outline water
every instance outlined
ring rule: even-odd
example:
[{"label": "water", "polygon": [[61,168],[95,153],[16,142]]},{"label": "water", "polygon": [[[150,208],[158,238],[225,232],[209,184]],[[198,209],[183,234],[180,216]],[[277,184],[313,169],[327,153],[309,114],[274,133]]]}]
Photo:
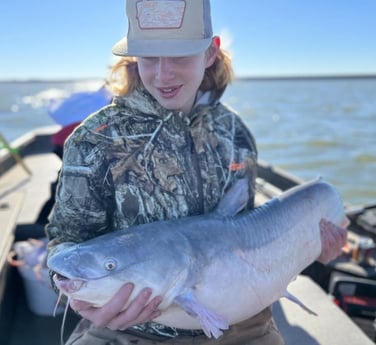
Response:
[{"label": "water", "polygon": [[[233,83],[226,91],[223,101],[238,111],[256,138],[259,150],[259,158],[271,164],[278,166],[304,179],[309,179],[321,176],[334,184],[338,189],[346,202],[355,205],[376,203],[376,79],[312,79],[305,80],[240,80]],[[71,92],[98,88],[102,81],[82,81],[80,82],[48,83],[0,83],[0,131],[10,142],[35,127],[55,124],[45,109],[49,102],[56,97],[65,97]]]},{"label": "water", "polygon": [[235,83],[226,93],[225,100],[240,113],[256,138],[261,159],[278,166],[304,179],[309,179],[321,176],[333,183],[340,191],[345,201],[355,205],[376,203],[376,79],[314,79],[310,80],[248,81]]},{"label": "water", "polygon": [[52,83],[54,82],[27,82],[23,83],[19,82],[0,82],[0,131],[6,139],[10,142],[27,132],[37,127],[52,125],[56,125],[53,119],[48,115],[47,108],[48,104],[54,99],[67,97],[70,93],[79,91],[90,90],[96,90],[102,85],[102,81],[97,80],[91,81],[67,82]]}]

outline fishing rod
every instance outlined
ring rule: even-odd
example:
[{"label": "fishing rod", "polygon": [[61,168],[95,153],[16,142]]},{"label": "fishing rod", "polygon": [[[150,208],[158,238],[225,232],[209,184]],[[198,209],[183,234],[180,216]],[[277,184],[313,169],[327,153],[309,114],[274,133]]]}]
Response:
[{"label": "fishing rod", "polygon": [[3,135],[0,132],[0,149],[4,148],[5,149],[10,153],[17,163],[21,165],[21,166],[26,172],[30,177],[32,174],[32,173],[28,167],[26,165],[22,159],[18,152],[18,148],[12,148]]}]

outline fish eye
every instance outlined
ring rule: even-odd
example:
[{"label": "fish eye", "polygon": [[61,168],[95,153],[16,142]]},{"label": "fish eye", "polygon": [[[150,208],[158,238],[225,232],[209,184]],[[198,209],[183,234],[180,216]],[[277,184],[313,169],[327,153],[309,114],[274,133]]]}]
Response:
[{"label": "fish eye", "polygon": [[116,261],[112,259],[107,259],[109,260],[105,261],[104,266],[107,271],[111,271],[115,269],[116,269],[117,266]]}]

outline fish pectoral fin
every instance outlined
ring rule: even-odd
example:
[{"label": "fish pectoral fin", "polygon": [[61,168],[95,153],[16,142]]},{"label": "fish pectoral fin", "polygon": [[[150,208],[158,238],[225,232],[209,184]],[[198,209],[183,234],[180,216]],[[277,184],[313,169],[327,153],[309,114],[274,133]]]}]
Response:
[{"label": "fish pectoral fin", "polygon": [[217,339],[224,333],[220,330],[225,330],[229,328],[228,321],[223,317],[217,314],[203,305],[199,303],[191,292],[178,296],[173,301],[180,307],[188,314],[193,317],[198,319],[203,330],[206,336],[210,338],[213,337]]},{"label": "fish pectoral fin", "polygon": [[309,308],[296,297],[288,292],[289,291],[285,291],[284,297],[295,303],[310,314],[312,315],[319,316],[314,311]]}]

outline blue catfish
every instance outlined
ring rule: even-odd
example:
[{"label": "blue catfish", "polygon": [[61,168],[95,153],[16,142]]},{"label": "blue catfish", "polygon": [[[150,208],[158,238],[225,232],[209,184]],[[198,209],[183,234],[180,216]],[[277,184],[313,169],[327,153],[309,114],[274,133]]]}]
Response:
[{"label": "blue catfish", "polygon": [[131,299],[144,287],[153,288],[153,296],[160,295],[164,297],[159,307],[163,313],[154,321],[173,327],[189,329],[202,329],[208,337],[219,337],[223,330],[256,314],[283,296],[287,297],[304,306],[299,300],[287,292],[287,286],[303,269],[331,249],[331,239],[340,237],[344,245],[346,236],[346,219],[341,198],[332,186],[320,178],[291,189],[254,210],[242,210],[248,201],[248,182],[240,179],[224,196],[215,211],[208,214],[138,225],[103,235],[79,244],[70,242],[59,244],[49,255],[47,265],[55,272],[54,281],[62,293],[72,298],[89,302],[94,306],[102,306],[127,282],[133,282],[135,286]]}]

